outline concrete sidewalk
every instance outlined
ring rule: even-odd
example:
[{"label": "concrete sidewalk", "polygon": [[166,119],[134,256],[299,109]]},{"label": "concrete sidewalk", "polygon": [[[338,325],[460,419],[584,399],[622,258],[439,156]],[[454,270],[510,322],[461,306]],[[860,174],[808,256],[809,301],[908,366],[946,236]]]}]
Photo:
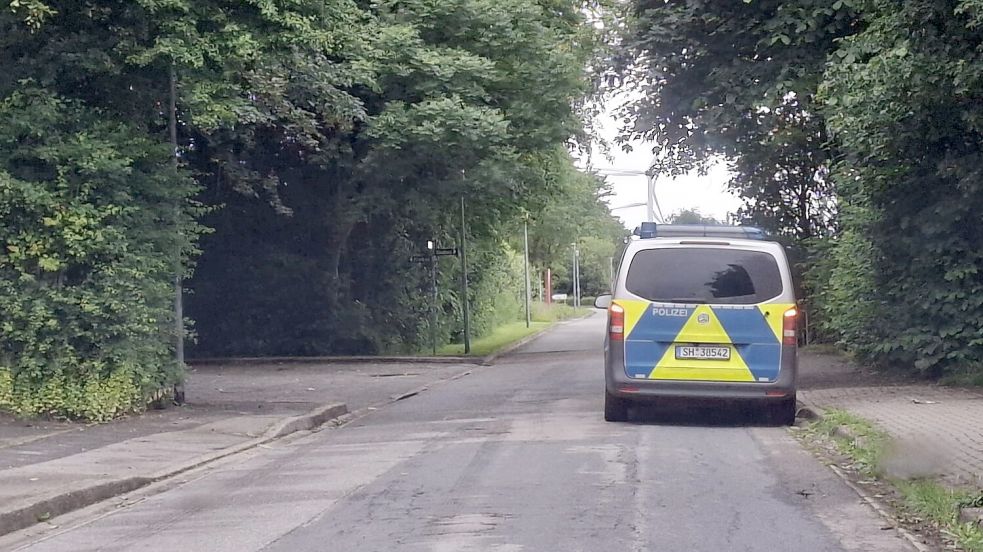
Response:
[{"label": "concrete sidewalk", "polygon": [[184,406],[157,410],[105,424],[24,421],[0,415],[0,535],[143,486],[222,457],[248,449],[298,430],[310,429],[349,412],[365,411],[474,369],[474,364],[386,363],[291,363],[267,364],[252,362],[240,364],[209,364],[191,368],[186,386],[188,403]]},{"label": "concrete sidewalk", "polygon": [[894,380],[857,368],[839,356],[804,352],[800,357],[800,401],[816,409],[842,409],[872,422],[891,436],[891,448],[886,453],[883,467],[890,475],[903,478],[924,477],[938,478],[952,485],[983,488],[983,390],[954,388],[909,381]]}]

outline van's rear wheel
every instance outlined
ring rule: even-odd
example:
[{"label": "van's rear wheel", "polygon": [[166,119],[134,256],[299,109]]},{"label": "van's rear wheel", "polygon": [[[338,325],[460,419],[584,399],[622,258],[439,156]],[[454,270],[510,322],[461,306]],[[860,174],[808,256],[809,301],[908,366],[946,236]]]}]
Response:
[{"label": "van's rear wheel", "polygon": [[781,426],[789,426],[794,424],[797,410],[796,398],[794,394],[791,397],[784,399],[780,402],[769,406],[769,419],[773,424]]},{"label": "van's rear wheel", "polygon": [[605,390],[604,415],[605,422],[622,422],[627,421],[628,415],[628,401],[612,395]]}]

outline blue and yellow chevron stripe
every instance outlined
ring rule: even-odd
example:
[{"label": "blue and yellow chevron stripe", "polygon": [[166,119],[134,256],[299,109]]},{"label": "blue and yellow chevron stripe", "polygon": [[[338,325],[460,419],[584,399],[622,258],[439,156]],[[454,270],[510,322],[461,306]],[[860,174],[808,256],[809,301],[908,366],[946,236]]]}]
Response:
[{"label": "blue and yellow chevron stripe", "polygon": [[[615,300],[625,311],[625,367],[628,377],[649,379],[736,382],[773,382],[778,378],[781,356],[782,316],[793,304],[731,305],[677,305],[657,304],[640,300]],[[729,359],[696,360],[676,358],[676,345],[711,344],[728,346],[731,350]]]}]

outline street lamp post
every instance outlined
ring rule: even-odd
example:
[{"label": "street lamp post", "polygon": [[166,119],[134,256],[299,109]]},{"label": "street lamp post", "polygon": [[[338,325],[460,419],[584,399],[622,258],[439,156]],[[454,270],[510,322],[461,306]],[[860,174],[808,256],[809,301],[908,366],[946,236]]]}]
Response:
[{"label": "street lamp post", "polygon": [[573,305],[576,309],[580,307],[580,281],[579,250],[576,243],[573,243],[573,276],[572,281],[573,301]]},{"label": "street lamp post", "polygon": [[436,357],[437,341],[437,307],[438,295],[436,270],[437,266],[436,245],[436,241],[432,239],[427,241],[427,248],[430,258],[431,280],[432,297],[431,308],[431,334],[432,354]]}]

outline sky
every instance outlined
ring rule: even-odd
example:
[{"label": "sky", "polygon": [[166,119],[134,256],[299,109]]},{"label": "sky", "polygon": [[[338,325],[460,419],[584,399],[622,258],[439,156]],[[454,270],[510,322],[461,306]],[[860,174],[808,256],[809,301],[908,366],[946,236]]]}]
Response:
[{"label": "sky", "polygon": [[[728,214],[737,210],[741,202],[737,197],[726,191],[725,184],[728,179],[728,171],[722,163],[712,167],[707,175],[701,176],[694,173],[672,179],[666,176],[657,177],[655,189],[658,202],[664,216],[686,209],[695,209],[706,215],[725,222]],[[640,142],[632,143],[632,152],[625,152],[614,142],[618,129],[618,121],[613,114],[612,104],[609,104],[608,112],[598,119],[598,133],[611,144],[610,160],[600,153],[594,153],[592,167],[645,172],[652,157],[651,144]],[[617,208],[621,206],[646,202],[646,178],[643,173],[636,176],[606,176],[614,192],[608,201],[614,215],[618,216],[626,227],[633,228],[646,219],[646,206]],[[581,166],[587,165],[582,159]]]}]

